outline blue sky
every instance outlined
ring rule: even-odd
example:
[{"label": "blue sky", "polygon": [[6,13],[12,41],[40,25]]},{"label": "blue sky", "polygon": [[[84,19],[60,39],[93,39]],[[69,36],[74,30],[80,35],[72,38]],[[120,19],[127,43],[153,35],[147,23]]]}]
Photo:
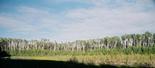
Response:
[{"label": "blue sky", "polygon": [[0,0],[0,37],[22,38],[23,39],[39,39],[46,38],[51,40],[62,41],[72,41],[82,39],[86,39],[101,38],[106,36],[117,35],[119,36],[123,34],[134,33],[142,33],[146,31],[155,32],[155,1],[153,0]]}]

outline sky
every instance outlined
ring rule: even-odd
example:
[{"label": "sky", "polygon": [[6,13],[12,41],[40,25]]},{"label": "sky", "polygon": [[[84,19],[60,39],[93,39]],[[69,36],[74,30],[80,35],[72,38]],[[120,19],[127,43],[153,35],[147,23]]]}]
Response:
[{"label": "sky", "polygon": [[155,0],[0,0],[0,37],[18,38],[25,39],[47,39],[59,41],[70,41],[79,40],[92,39],[101,38],[107,36],[111,36],[115,35],[119,36],[124,34],[139,33],[143,33],[147,31],[155,33]]}]

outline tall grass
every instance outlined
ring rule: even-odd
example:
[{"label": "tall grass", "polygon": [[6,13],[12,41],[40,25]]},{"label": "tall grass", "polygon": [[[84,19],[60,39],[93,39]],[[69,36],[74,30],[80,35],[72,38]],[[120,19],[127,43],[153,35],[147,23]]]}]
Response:
[{"label": "tall grass", "polygon": [[74,56],[79,55],[108,55],[112,54],[110,55],[123,54],[127,54],[125,55],[134,54],[155,54],[155,46],[151,46],[153,47],[135,47],[121,48],[113,48],[109,49],[105,48],[92,50],[84,51],[71,51],[57,50],[58,51],[44,50],[35,49],[27,50],[10,50],[7,52],[13,56],[49,56],[64,55],[69,55],[73,56],[76,55]]}]

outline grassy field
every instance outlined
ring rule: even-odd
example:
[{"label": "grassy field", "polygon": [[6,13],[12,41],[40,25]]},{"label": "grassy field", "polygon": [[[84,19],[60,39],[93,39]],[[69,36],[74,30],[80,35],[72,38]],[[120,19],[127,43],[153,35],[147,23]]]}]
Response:
[{"label": "grassy field", "polygon": [[[68,51],[58,50],[60,51],[44,50],[35,49],[27,50],[8,50],[5,52],[12,56],[7,61],[9,62],[5,62],[6,60],[4,60],[5,67],[9,65],[6,63],[10,63],[11,64],[10,66],[18,65],[17,66],[22,63],[23,64],[22,67],[28,66],[26,65],[30,63],[31,63],[30,67],[35,66],[34,63],[38,64],[36,63],[44,64],[40,66],[48,66],[45,64],[52,66],[59,63],[65,66],[69,64],[71,63],[69,62],[73,62],[74,63],[70,65],[75,67],[76,65],[78,66],[82,64],[84,65],[88,65],[88,67],[89,68],[89,66],[94,65],[98,67],[102,66],[102,65],[106,66],[107,65],[114,66],[118,67],[123,65],[124,66],[131,66],[138,67],[140,66],[155,67],[155,48],[154,46],[152,47],[135,47],[121,48],[101,49],[90,50],[82,51]],[[13,64],[15,63],[20,63],[18,64]],[[78,64],[73,64],[76,63]],[[51,65],[52,64],[54,65]]]},{"label": "grassy field", "polygon": [[121,54],[118,54],[114,55],[88,55],[82,56],[84,55],[72,56],[66,56],[68,55],[60,56],[12,56],[11,59],[24,59],[39,60],[49,60],[53,61],[51,60],[58,61],[70,61],[82,63],[87,64],[92,64],[96,65],[105,64],[118,65],[122,65],[137,66],[135,65],[140,66],[138,65],[145,66],[149,66],[153,67],[151,66],[155,67],[155,54],[142,54],[144,55],[140,54],[133,54],[127,55]]},{"label": "grassy field", "polygon": [[[59,63],[63,65],[68,67],[68,63],[69,65],[69,68],[73,68],[71,66],[75,67],[76,66],[81,66],[81,64],[84,65],[84,68],[85,68],[85,64],[88,68],[92,66],[93,65],[98,68],[98,67],[100,68],[100,66],[104,66],[108,65],[117,67],[124,66],[131,67],[129,66],[138,67],[140,66],[145,67],[155,67],[155,48],[154,46],[152,47],[136,47],[120,48],[102,49],[89,50],[85,51],[68,51],[58,50],[60,51],[44,50],[35,49],[29,50],[9,50],[5,52],[12,56],[8,59],[6,63],[6,61],[5,59],[3,64],[7,64],[4,66],[9,66],[7,63],[12,64],[10,66],[12,66],[17,67],[20,63],[22,67],[24,67],[30,64],[30,68],[31,67],[35,66],[35,64],[43,64],[39,66],[48,66],[46,65],[52,66],[56,64],[59,66]],[[14,63],[18,63],[19,64],[14,64]],[[72,62],[74,63],[69,63]],[[20,66],[19,68],[21,68]]]}]

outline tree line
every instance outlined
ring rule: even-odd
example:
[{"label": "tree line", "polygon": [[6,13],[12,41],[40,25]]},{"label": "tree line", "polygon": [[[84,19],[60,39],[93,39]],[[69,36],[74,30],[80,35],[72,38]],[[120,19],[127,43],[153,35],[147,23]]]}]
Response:
[{"label": "tree line", "polygon": [[65,42],[59,43],[55,41],[49,41],[48,39],[36,40],[29,40],[21,39],[5,38],[0,38],[0,48],[3,50],[10,51],[14,51],[31,50],[40,50],[57,51],[89,51],[97,49],[105,49],[118,48],[122,48],[126,49],[124,48],[135,47],[150,47],[155,46],[155,33],[146,32],[142,34],[127,34],[120,36],[116,36],[106,37],[98,39],[82,40],[77,40],[73,42]]}]

